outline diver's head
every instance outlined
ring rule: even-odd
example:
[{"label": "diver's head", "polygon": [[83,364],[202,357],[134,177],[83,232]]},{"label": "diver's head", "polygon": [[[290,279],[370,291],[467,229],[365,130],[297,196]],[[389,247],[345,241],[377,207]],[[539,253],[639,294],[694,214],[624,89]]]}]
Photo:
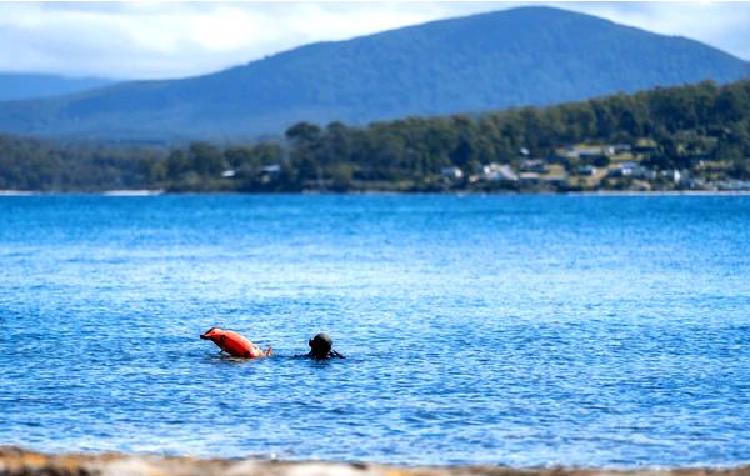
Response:
[{"label": "diver's head", "polygon": [[332,347],[332,340],[328,334],[322,333],[318,333],[308,342],[311,349],[311,354],[316,357],[327,357],[331,351]]}]

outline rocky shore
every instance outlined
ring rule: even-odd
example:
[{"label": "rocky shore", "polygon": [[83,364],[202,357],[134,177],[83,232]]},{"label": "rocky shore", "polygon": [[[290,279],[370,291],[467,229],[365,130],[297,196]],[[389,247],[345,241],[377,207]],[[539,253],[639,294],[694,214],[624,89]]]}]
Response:
[{"label": "rocky shore", "polygon": [[317,462],[284,462],[249,459],[199,459],[188,457],[169,457],[119,454],[115,453],[50,455],[28,451],[15,447],[0,447],[0,476],[251,476],[500,476],[746,476],[750,476],[750,466],[721,469],[697,468],[662,470],[620,470],[564,468],[540,469],[516,469],[488,466],[442,467],[402,467],[365,464],[356,464]]}]

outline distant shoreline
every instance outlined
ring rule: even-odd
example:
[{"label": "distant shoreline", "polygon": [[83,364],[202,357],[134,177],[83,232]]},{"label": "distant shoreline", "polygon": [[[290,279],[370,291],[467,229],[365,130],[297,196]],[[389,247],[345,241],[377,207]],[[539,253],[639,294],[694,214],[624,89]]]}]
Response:
[{"label": "distant shoreline", "polygon": [[420,195],[469,196],[750,196],[750,191],[745,190],[729,191],[713,190],[657,191],[618,191],[614,190],[561,192],[549,191],[529,191],[525,192],[513,191],[497,191],[493,192],[481,191],[412,192],[404,191],[378,191],[380,190],[347,192],[320,191],[284,192],[254,192],[190,191],[178,192],[159,190],[116,190],[94,191],[42,191],[20,190],[0,190],[0,197],[47,196],[78,196],[131,197],[149,197],[165,195],[177,196],[184,195],[194,195],[217,196],[228,195],[266,196],[287,195],[293,196],[330,195],[354,196],[377,195],[390,195],[416,196]]}]

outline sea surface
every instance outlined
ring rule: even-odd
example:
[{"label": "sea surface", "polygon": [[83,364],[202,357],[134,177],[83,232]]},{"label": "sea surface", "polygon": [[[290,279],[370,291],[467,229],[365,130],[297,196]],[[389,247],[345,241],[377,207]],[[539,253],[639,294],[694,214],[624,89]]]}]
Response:
[{"label": "sea surface", "polygon": [[[412,464],[566,465],[608,467],[734,465],[750,463],[750,196],[237,196],[183,196],[144,197],[64,196],[0,197],[0,442],[44,451],[103,450],[212,456],[371,461]],[[273,345],[275,356],[254,362],[229,358],[198,336],[214,324],[236,330],[262,345]],[[328,331],[345,360],[315,362],[304,358],[308,339],[319,330]]]}]

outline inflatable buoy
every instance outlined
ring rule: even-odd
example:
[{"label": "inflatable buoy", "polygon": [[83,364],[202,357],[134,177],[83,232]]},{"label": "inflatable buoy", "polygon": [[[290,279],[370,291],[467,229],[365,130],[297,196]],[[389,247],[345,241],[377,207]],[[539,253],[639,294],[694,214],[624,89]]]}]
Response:
[{"label": "inflatable buoy", "polygon": [[213,327],[200,336],[201,340],[210,340],[223,350],[233,356],[248,358],[258,358],[271,355],[272,349],[270,346],[264,351],[245,337],[234,331],[220,329],[216,327]]}]

